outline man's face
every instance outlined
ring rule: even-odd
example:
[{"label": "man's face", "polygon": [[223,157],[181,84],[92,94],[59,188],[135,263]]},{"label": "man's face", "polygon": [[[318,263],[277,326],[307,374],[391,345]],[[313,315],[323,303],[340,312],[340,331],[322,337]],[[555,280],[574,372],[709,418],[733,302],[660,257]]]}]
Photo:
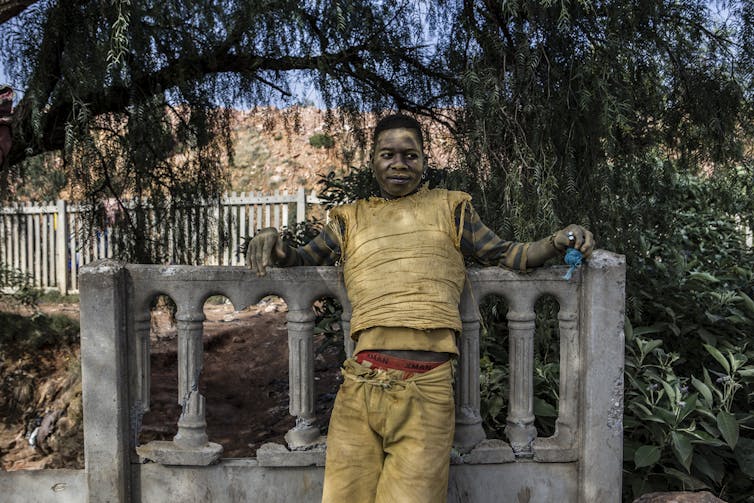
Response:
[{"label": "man's face", "polygon": [[376,137],[372,158],[372,168],[383,198],[390,199],[398,198],[410,194],[419,186],[425,167],[425,161],[419,137],[414,130],[403,128],[384,130]]}]

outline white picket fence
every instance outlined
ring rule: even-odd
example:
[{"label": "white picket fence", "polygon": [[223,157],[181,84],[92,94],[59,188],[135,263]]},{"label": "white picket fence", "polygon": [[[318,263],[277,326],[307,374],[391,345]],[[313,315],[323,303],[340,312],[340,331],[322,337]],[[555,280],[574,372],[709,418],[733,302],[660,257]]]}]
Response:
[{"label": "white picket fence", "polygon": [[[0,263],[28,274],[38,288],[59,290],[63,294],[78,293],[78,271],[83,265],[102,258],[115,258],[116,248],[115,230],[106,224],[93,228],[89,226],[91,207],[59,201],[52,203],[17,203],[0,208]],[[151,226],[158,234],[156,246],[161,247],[161,254],[167,257],[166,263],[179,263],[197,265],[243,265],[244,259],[241,249],[245,238],[261,228],[272,227],[282,228],[306,220],[307,204],[320,204],[314,193],[308,194],[301,187],[295,194],[277,191],[273,194],[235,193],[226,194],[216,203],[197,203],[191,207],[177,209],[177,221],[185,222],[181,228],[160,227],[159,222],[150,222]]]}]

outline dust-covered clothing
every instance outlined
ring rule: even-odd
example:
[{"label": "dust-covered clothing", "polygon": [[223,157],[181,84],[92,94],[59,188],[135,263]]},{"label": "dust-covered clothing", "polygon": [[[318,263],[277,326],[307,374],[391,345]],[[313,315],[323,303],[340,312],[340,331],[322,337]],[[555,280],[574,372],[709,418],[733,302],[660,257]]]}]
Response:
[{"label": "dust-covered clothing", "polygon": [[[414,350],[458,354],[454,335],[462,329],[458,305],[465,279],[464,256],[472,257],[485,264],[496,264],[520,270],[526,270],[528,244],[503,241],[482,223],[470,205],[470,196],[462,192],[423,188],[413,194],[390,200],[374,198],[339,207],[331,212],[331,221],[319,236],[305,246],[289,252],[280,265],[326,265],[342,261],[344,279],[352,310],[351,327],[352,337],[357,340],[357,350]],[[407,379],[400,371],[371,369],[349,359],[344,366],[344,380],[335,402],[328,435],[323,502],[399,502],[426,503],[443,502],[446,498],[450,453],[454,429],[454,412],[452,382],[452,361]]]},{"label": "dust-covered clothing", "polygon": [[462,192],[435,189],[419,191],[412,195],[390,200],[373,198],[332,209],[331,218],[343,223],[340,239],[344,282],[351,306],[351,335],[373,327],[407,327],[424,330],[440,328],[450,328],[460,332],[461,324],[458,306],[465,279],[465,268],[460,246],[461,234],[456,227],[453,215],[455,208],[468,204],[471,196]]},{"label": "dust-covered clothing", "polygon": [[[463,226],[460,247],[463,256],[473,258],[483,265],[496,265],[519,271],[525,271],[527,267],[526,252],[527,244],[504,240],[483,223],[470,202],[465,207],[462,214],[460,204],[454,211],[456,228]],[[338,234],[342,229],[342,223],[333,219],[329,224],[325,226],[318,236],[305,245],[297,248],[289,248],[287,257],[277,263],[282,266],[301,266],[334,265],[341,259],[341,252]]]},{"label": "dust-covered clothing", "polygon": [[351,359],[344,364],[344,381],[338,393],[328,432],[326,471],[322,503],[437,503],[446,501],[450,453],[454,431],[454,403],[452,381],[452,362],[448,361],[430,371],[405,378],[402,371],[394,370],[371,369]]},{"label": "dust-covered clothing", "polygon": [[[465,193],[444,191],[440,189],[428,190],[423,188],[413,195],[390,201],[372,197],[365,205],[391,205],[401,200],[422,196],[422,200],[428,204],[425,196],[435,194],[456,194],[447,204],[440,204],[443,208],[433,207],[435,211],[447,211],[446,215],[453,215],[453,229],[447,234],[453,241],[460,233],[460,243],[457,247],[464,257],[470,257],[485,265],[496,265],[523,271],[527,269],[527,252],[528,244],[502,240],[482,222]],[[352,322],[352,336],[357,342],[357,350],[370,349],[424,350],[457,354],[454,331],[459,329],[457,321],[443,328],[430,329],[413,327],[402,320],[400,327],[386,326],[375,326],[365,329]],[[314,265],[332,265],[340,261],[343,255],[341,243],[344,235],[347,239],[347,227],[342,208],[332,212],[330,221],[318,236],[304,246],[297,248],[288,248],[286,258],[278,262],[281,266]],[[405,238],[405,243],[412,244],[418,239],[412,226],[412,230]],[[409,208],[407,218],[411,218],[415,212]],[[413,328],[413,331],[395,330],[397,328]],[[345,207],[355,208],[359,202]],[[437,264],[433,264],[433,271],[437,271]]]}]

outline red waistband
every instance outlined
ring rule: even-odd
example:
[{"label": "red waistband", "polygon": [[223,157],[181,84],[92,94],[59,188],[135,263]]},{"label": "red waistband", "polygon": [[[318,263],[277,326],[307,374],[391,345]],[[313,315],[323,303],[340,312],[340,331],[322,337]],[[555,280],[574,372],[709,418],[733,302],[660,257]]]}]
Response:
[{"label": "red waistband", "polygon": [[379,352],[369,351],[362,351],[356,355],[356,362],[361,363],[366,361],[370,363],[372,368],[399,370],[413,374],[426,372],[435,368],[446,362],[442,361],[425,361],[405,359],[384,354]]}]

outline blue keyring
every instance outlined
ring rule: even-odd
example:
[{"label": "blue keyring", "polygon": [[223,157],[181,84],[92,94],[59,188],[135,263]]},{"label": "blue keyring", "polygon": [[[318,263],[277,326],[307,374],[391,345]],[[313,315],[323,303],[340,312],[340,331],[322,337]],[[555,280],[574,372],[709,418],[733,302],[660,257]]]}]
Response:
[{"label": "blue keyring", "polygon": [[564,259],[565,263],[570,266],[568,270],[563,277],[566,280],[570,280],[574,272],[579,265],[581,265],[583,258],[583,254],[578,250],[572,247],[569,247],[566,252]]}]

